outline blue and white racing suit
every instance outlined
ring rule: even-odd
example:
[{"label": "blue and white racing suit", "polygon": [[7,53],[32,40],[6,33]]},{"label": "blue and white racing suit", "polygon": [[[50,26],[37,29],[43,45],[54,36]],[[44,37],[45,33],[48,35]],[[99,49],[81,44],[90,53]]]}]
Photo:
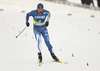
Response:
[{"label": "blue and white racing suit", "polygon": [[52,47],[53,48],[51,44],[50,43],[48,32],[46,27],[45,24],[46,21],[49,21],[50,17],[50,12],[44,9],[42,14],[40,15],[39,15],[37,10],[34,10],[28,13],[27,13],[26,17],[26,21],[30,20],[29,19],[29,16],[32,16],[33,18],[33,27],[34,25],[33,29],[37,43],[38,51],[38,53],[41,53],[41,35],[42,35],[45,41],[45,43],[47,46],[51,54],[52,53],[53,53]]}]

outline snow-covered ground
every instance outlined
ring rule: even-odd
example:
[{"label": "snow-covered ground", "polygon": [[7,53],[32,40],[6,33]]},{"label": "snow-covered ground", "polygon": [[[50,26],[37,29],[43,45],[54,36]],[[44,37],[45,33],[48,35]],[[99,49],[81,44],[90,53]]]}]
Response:
[{"label": "snow-covered ground", "polygon": [[[41,1],[37,0],[27,0],[29,1],[17,0],[15,1],[11,0],[5,1],[7,0],[0,0],[0,8],[3,9],[4,9],[4,11],[0,11],[0,71],[56,71],[54,70],[61,71],[100,71],[100,67],[99,69],[100,63],[100,13],[99,11],[87,10],[89,9],[71,7],[66,5],[61,4],[61,5],[56,3],[50,2]],[[68,62],[68,64],[64,64],[53,62],[50,60],[52,59],[45,44],[43,40],[42,41],[42,48],[43,60],[43,64],[40,68],[38,65],[38,63],[36,41],[34,37],[32,20],[31,16],[30,19],[31,26],[24,31],[16,40],[15,36],[26,26],[25,23],[25,19],[26,13],[34,9],[36,9],[36,5],[41,2],[42,3],[43,3],[46,9],[50,10],[51,14],[50,24],[48,28],[49,36],[50,34],[50,39],[51,43],[54,48],[54,50],[55,54],[60,58],[58,59]],[[25,13],[21,13],[22,10],[26,11]],[[69,14],[73,14],[71,16],[67,15]],[[96,17],[91,17],[91,15],[93,15]],[[72,58],[72,53],[75,56],[73,57]],[[87,67],[87,63],[89,64]]]}]

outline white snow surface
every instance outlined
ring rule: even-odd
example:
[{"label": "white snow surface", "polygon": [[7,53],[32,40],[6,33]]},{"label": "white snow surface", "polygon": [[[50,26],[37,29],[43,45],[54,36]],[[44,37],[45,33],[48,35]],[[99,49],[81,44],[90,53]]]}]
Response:
[{"label": "white snow surface", "polygon": [[[0,0],[0,9],[4,9],[4,11],[0,11],[0,71],[56,71],[100,71],[100,26],[100,13],[99,11],[95,11],[82,8],[74,7],[66,5],[50,2],[41,1],[37,0],[15,0],[17,1],[9,0]],[[43,63],[41,67],[38,66],[38,59],[37,52],[36,41],[34,36],[33,29],[32,19],[30,16],[30,21],[31,25],[17,38],[14,37],[27,25],[25,25],[26,13],[32,10],[36,9],[36,5],[40,2],[44,4],[45,8],[46,9],[50,11],[51,13],[50,25],[47,28],[49,33],[50,39],[50,41],[53,47],[53,49],[55,53],[60,60],[68,62],[68,64],[63,64],[55,62],[52,62],[51,59],[52,59],[48,50],[44,42],[43,37],[42,40],[42,47]],[[24,10],[27,12],[23,13],[22,13],[20,12]],[[73,14],[71,16],[67,15],[69,14]],[[91,15],[94,15],[94,17],[91,17]],[[74,57],[72,57],[72,55],[73,53]],[[87,63],[89,64],[87,67]]]}]

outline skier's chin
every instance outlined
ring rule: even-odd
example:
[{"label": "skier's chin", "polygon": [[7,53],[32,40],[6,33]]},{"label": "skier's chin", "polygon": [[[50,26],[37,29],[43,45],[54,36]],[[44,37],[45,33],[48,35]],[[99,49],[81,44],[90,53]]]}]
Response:
[{"label": "skier's chin", "polygon": [[39,14],[42,14],[42,11],[40,11]]}]

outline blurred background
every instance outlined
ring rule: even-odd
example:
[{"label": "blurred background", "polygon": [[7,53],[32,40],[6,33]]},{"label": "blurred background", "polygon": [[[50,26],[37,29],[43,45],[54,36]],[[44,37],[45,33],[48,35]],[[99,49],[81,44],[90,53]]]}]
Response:
[{"label": "blurred background", "polygon": [[[100,4],[99,0],[39,0],[41,1],[37,0],[15,0],[17,1],[13,0],[0,0],[0,8],[2,9],[3,8],[8,9],[8,8],[12,9],[16,9],[14,8],[19,9],[18,7],[20,7],[20,10],[22,8],[23,9],[27,8],[25,9],[29,8],[27,9],[31,8],[30,9],[36,6],[35,4],[38,2],[45,1],[53,2],[56,3],[65,4],[70,6],[79,7],[91,9],[96,10],[100,10],[99,6],[100,8]],[[34,3],[34,1],[35,1],[35,2]],[[6,6],[8,7],[5,7]],[[13,7],[12,8],[12,6],[13,6]]]}]

